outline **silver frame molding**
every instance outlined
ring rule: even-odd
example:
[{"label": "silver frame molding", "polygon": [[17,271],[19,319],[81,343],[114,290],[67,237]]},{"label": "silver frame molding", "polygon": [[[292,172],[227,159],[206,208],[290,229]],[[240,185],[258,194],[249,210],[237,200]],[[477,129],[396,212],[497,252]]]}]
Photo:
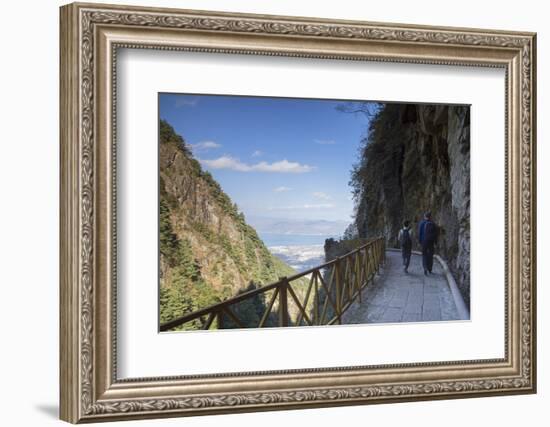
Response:
[{"label": "silver frame molding", "polygon": [[[330,20],[77,3],[61,7],[60,120],[61,155],[60,250],[60,418],[73,423],[253,411],[528,393],[536,392],[536,200],[535,81],[536,35],[532,33]],[[162,378],[117,379],[116,358],[116,57],[118,48],[182,50],[236,54],[291,56],[330,59],[498,67],[506,71],[506,153],[505,270],[505,355],[504,359],[260,372]]]}]

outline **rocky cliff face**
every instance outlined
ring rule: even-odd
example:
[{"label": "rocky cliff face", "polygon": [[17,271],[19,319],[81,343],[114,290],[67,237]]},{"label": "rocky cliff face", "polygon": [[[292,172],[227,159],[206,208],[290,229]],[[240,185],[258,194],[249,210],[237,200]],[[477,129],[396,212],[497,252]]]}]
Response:
[{"label": "rocky cliff face", "polygon": [[397,235],[404,219],[411,220],[415,232],[424,212],[430,210],[441,231],[437,252],[445,258],[453,272],[465,301],[469,304],[470,270],[470,120],[469,107],[461,106],[386,104],[372,118],[368,135],[363,142],[360,160],[352,172],[352,184],[355,190],[356,208],[355,225],[360,237],[385,236],[389,247],[397,246]]},{"label": "rocky cliff face", "polygon": [[328,262],[345,255],[361,246],[365,245],[369,240],[360,238],[348,239],[343,239],[337,240],[330,238],[325,240],[324,247],[325,258],[325,262]]},{"label": "rocky cliff face", "polygon": [[161,121],[160,134],[160,296],[161,323],[235,295],[244,290],[277,281],[279,277],[294,274],[293,270],[271,254],[260,239],[254,229],[247,224],[243,215],[210,174],[202,169],[183,140],[166,121]]}]

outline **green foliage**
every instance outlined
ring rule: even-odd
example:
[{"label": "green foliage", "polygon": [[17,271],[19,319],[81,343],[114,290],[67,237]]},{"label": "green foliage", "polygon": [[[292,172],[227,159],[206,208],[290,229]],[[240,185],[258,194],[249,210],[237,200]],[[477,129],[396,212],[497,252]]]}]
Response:
[{"label": "green foliage", "polygon": [[[165,282],[160,291],[160,322],[164,323],[188,313],[220,301],[219,295],[209,286],[205,282],[202,277],[199,263],[194,259],[191,244],[187,239],[178,239],[172,228],[168,204],[162,196],[160,202],[160,253],[162,258],[171,268],[168,277],[163,278]],[[201,327],[202,322],[198,320],[184,325],[180,329],[196,329]]]},{"label": "green foliage", "polygon": [[219,184],[214,179],[211,174],[207,171],[201,171],[200,175],[208,185],[210,188],[211,195],[221,208],[223,212],[230,216],[234,220],[239,223],[244,222],[244,215],[239,213],[237,205],[233,203],[229,196],[224,192]]},{"label": "green foliage", "polygon": [[215,243],[217,241],[217,237],[215,233],[207,226],[201,222],[197,221],[194,221],[190,224],[194,232],[195,232],[206,240],[211,243]]},{"label": "green foliage", "polygon": [[[266,309],[265,297],[265,293],[260,293],[230,306],[231,310],[239,320],[245,327],[256,327],[258,326],[262,316]],[[229,316],[225,315],[223,318],[223,322],[222,329],[229,329],[240,328]],[[237,295],[259,288],[252,282],[244,289],[240,290]],[[271,322],[266,322],[266,326],[271,326]]]},{"label": "green foliage", "polygon": [[[361,142],[359,161],[353,166],[350,183],[355,197],[360,198],[361,194],[373,187],[373,182],[380,183],[380,177],[375,177],[381,171],[388,170],[386,166],[394,160],[394,156],[401,154],[405,140],[402,126],[395,126],[399,122],[400,104],[385,104],[382,108],[378,109],[371,119],[367,136]],[[371,167],[376,164],[376,168]]]},{"label": "green foliage", "polygon": [[167,201],[162,196],[160,199],[159,225],[160,253],[165,259],[169,266],[174,267],[178,262],[178,253],[180,249],[179,241],[175,233],[173,232],[170,219],[170,212]]},{"label": "green foliage", "polygon": [[358,237],[358,232],[357,227],[355,223],[350,223],[346,228],[342,237],[343,240],[350,240],[354,239]]},{"label": "green foliage", "polygon": [[[190,312],[192,309],[193,303],[190,297],[184,293],[184,289],[173,287],[165,287],[161,286],[160,291],[160,323],[162,324],[181,316],[185,313]],[[196,329],[197,325],[193,324],[193,325],[186,324],[174,329],[175,330]]]},{"label": "green foliage", "polygon": [[161,119],[159,126],[159,131],[160,143],[163,144],[171,143],[174,144],[184,152],[188,154],[192,153],[182,137],[176,133],[173,127],[165,120]]},{"label": "green foliage", "polygon": [[171,194],[166,191],[165,186],[165,181],[162,175],[159,178],[159,182],[160,198],[163,200],[160,202],[165,204],[164,209],[167,211],[171,210],[176,208],[178,203],[177,199]]},{"label": "green foliage", "polygon": [[[371,118],[367,135],[361,142],[358,162],[354,164],[351,173],[350,185],[356,205],[356,224],[359,237],[367,237],[380,234],[383,230],[371,228],[364,223],[365,218],[361,218],[368,211],[367,218],[384,218],[383,205],[392,213],[394,218],[401,218],[403,209],[403,186],[401,172],[401,167],[406,148],[405,144],[407,140],[407,127],[401,124],[402,105],[389,103],[379,107]],[[379,203],[382,198],[385,203]]]},{"label": "green foliage", "polygon": [[[178,264],[170,272],[170,276],[166,278],[165,286],[161,286],[160,303],[160,316],[161,324],[183,315],[214,304],[221,301],[220,295],[202,279],[199,263],[192,256],[191,246],[186,239],[179,241]],[[200,329],[205,319],[199,319],[184,325],[179,329]]]}]

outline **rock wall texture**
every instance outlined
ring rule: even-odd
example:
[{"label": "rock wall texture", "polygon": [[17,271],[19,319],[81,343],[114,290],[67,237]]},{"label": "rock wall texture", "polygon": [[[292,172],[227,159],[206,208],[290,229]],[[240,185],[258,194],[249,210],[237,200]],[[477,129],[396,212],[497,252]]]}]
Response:
[{"label": "rock wall texture", "polygon": [[452,271],[465,301],[469,306],[470,294],[470,111],[468,106],[385,104],[373,115],[367,137],[363,141],[359,162],[353,167],[351,184],[354,188],[356,207],[355,226],[360,237],[386,236],[388,247],[398,246],[397,236],[404,220],[411,220],[415,238],[417,234],[417,227],[425,211],[431,211],[435,221],[440,227],[440,238],[436,251],[446,259]]}]

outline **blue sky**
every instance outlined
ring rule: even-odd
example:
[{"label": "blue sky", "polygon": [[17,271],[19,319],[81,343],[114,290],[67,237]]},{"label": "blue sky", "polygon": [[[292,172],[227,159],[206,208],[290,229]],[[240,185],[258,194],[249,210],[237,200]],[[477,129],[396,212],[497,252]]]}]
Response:
[{"label": "blue sky", "polygon": [[349,185],[350,171],[357,158],[359,143],[369,123],[364,115],[339,112],[336,108],[342,101],[325,100],[205,95],[159,94],[159,118],[167,120],[192,148],[194,155],[214,177],[247,217],[261,217],[286,219],[339,220],[350,222],[353,209]]}]

